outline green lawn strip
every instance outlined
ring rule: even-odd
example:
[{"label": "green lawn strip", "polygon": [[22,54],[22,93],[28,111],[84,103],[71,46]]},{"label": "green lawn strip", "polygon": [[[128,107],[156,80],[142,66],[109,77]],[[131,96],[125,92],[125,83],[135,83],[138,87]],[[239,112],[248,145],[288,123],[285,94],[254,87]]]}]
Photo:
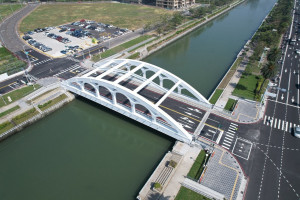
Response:
[{"label": "green lawn strip", "polygon": [[22,5],[20,4],[8,4],[4,5],[0,5],[0,10],[1,16],[3,19],[8,16],[12,14],[12,10],[14,12],[20,9],[21,7],[22,9]]},{"label": "green lawn strip", "polygon": [[136,47],[133,49],[128,52],[131,53],[140,48],[143,46],[144,46],[153,42],[154,42],[154,41],[159,39],[159,37],[156,37],[152,40],[148,41],[148,42],[138,46],[139,47]]},{"label": "green lawn strip", "polygon": [[226,104],[224,109],[229,111],[233,111],[235,106],[237,102],[238,101],[230,98],[229,98]]},{"label": "green lawn strip", "polygon": [[253,100],[255,100],[255,92],[259,78],[260,77],[255,75],[249,74],[251,75],[242,75],[232,94],[239,97],[248,99]]},{"label": "green lawn strip", "polygon": [[61,101],[67,98],[68,97],[64,94],[61,95],[43,104],[37,106],[43,111],[47,109]]},{"label": "green lawn strip", "polygon": [[[32,101],[34,101],[47,94],[53,91],[54,90],[56,89],[51,89],[53,90],[50,90],[32,99]],[[29,102],[30,104],[30,101]]]},{"label": "green lawn strip", "polygon": [[128,57],[128,59],[136,59],[140,57],[140,52],[137,52]]},{"label": "green lawn strip", "polygon": [[201,174],[203,170],[203,165],[205,160],[206,152],[203,150],[201,150],[196,159],[187,176],[193,179],[199,180],[197,179],[199,179]]},{"label": "green lawn strip", "polygon": [[65,4],[49,4],[40,6],[26,17],[20,24],[20,31],[24,33],[28,31],[33,30],[36,28],[41,28],[51,26],[57,26],[62,24],[69,23],[83,19],[94,20],[94,21],[113,25],[122,28],[127,28],[132,30],[140,28],[144,26],[145,24],[158,21],[162,15],[171,15],[174,11],[164,9],[150,6],[133,4],[113,3],[95,3]]},{"label": "green lawn strip", "polygon": [[0,134],[1,134],[7,131],[12,128],[13,128],[13,124],[7,121],[1,124],[0,125]]},{"label": "green lawn strip", "polygon": [[92,59],[95,62],[100,60],[101,57],[101,59],[106,58],[122,51],[130,47],[148,39],[152,37],[153,36],[148,35],[144,35],[139,37],[122,44],[106,51],[100,54],[93,56]]},{"label": "green lawn strip", "polygon": [[18,106],[15,106],[5,111],[0,113],[0,117],[2,117],[6,115],[19,109],[20,109],[20,106],[16,105]]},{"label": "green lawn strip", "polygon": [[210,199],[189,189],[185,187],[181,186],[180,190],[179,191],[176,196],[175,200],[210,200]]},{"label": "green lawn strip", "polygon": [[24,61],[20,60],[4,47],[1,47],[0,50],[0,74],[6,73],[9,75],[14,73],[20,71],[25,68],[27,64]]},{"label": "green lawn strip", "polygon": [[211,104],[215,104],[219,98],[223,91],[223,89],[216,89],[213,95],[210,99],[209,101]]},{"label": "green lawn strip", "polygon": [[38,111],[34,108],[33,108],[29,110],[19,115],[18,115],[12,119],[14,123],[19,124],[29,119],[38,114]]},{"label": "green lawn strip", "polygon": [[[40,85],[36,84],[37,85],[32,85],[24,87],[21,88],[13,91],[4,95],[3,94],[3,99],[0,99],[0,107],[7,105],[16,101],[33,92],[34,90],[34,86],[36,90],[41,87]],[[10,97],[12,101],[13,102],[10,102],[8,101],[8,97]],[[3,102],[4,100],[6,103],[6,104]]]}]

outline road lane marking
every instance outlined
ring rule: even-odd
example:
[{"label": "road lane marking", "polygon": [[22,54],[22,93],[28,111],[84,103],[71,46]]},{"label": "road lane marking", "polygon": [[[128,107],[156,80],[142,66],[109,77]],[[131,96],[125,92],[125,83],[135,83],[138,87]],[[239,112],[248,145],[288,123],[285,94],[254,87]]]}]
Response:
[{"label": "road lane marking", "polygon": [[280,129],[281,120],[279,118],[278,121],[278,129]]},{"label": "road lane marking", "polygon": [[287,133],[288,129],[288,122],[286,122],[285,132],[286,131]]},{"label": "road lane marking", "polygon": [[277,122],[277,118],[275,118],[274,122],[274,126],[276,129]]},{"label": "road lane marking", "polygon": [[227,132],[227,134],[234,136],[234,134],[229,132]]},{"label": "road lane marking", "polygon": [[230,135],[226,135],[226,137],[234,138],[234,136]]},{"label": "road lane marking", "polygon": [[0,89],[7,87],[9,87],[9,86],[14,84],[18,82],[14,82],[12,83],[11,83],[7,85],[0,87]]},{"label": "road lane marking", "polygon": [[286,121],[282,120],[282,130],[284,130],[285,122]]}]

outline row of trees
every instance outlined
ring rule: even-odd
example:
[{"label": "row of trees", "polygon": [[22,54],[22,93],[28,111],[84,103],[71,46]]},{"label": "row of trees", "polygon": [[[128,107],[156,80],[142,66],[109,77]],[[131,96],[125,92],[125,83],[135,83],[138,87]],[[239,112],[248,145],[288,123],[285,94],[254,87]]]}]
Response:
[{"label": "row of trees", "polygon": [[251,46],[254,51],[253,55],[250,58],[250,65],[252,65],[259,60],[263,52],[265,47],[269,47],[270,49],[267,55],[267,62],[260,70],[262,78],[258,82],[256,86],[256,91],[255,91],[257,99],[259,99],[263,88],[265,81],[275,76],[278,70],[278,66],[277,61],[279,60],[281,51],[280,52],[279,45],[280,39],[283,33],[287,31],[288,28],[291,23],[291,17],[293,6],[293,0],[279,0],[272,11],[271,11],[269,15],[258,30],[251,42]]}]

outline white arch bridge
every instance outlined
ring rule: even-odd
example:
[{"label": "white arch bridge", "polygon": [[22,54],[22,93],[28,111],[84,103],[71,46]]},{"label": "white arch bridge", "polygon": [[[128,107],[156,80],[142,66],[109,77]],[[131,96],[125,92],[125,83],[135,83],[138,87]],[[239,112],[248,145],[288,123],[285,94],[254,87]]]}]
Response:
[{"label": "white arch bridge", "polygon": [[[189,102],[209,108],[211,108],[211,104],[203,96],[187,83],[173,74],[157,66],[140,61],[125,59],[116,59],[94,64],[95,69],[79,77],[74,77],[63,82],[62,85],[68,90],[118,112],[170,136],[178,140],[189,143],[192,141],[192,135],[193,131],[184,126],[176,117],[177,115],[182,118],[187,118],[183,115],[179,115],[176,109]],[[173,105],[173,109],[168,108],[167,105]],[[196,108],[189,108],[197,110],[200,113]],[[188,119],[192,124],[192,120]]]}]

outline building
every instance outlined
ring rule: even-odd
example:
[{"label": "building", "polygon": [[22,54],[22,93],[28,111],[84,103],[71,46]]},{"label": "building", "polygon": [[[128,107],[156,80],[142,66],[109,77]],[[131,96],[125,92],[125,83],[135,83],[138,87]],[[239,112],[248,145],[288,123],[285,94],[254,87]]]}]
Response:
[{"label": "building", "polygon": [[156,0],[156,6],[159,7],[165,8],[168,9],[177,9],[187,7],[192,5],[195,4],[195,0]]}]

